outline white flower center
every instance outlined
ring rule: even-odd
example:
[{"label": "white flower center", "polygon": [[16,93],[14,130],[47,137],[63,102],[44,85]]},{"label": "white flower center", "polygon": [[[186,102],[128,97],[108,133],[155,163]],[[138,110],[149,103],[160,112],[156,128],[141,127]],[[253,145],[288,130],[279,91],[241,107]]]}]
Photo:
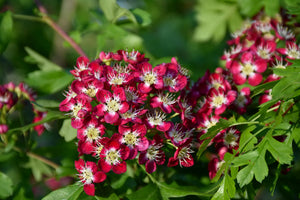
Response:
[{"label": "white flower center", "polygon": [[73,117],[77,117],[78,113],[82,108],[82,105],[81,104],[78,104],[74,105],[72,109],[72,113]]},{"label": "white flower center", "polygon": [[80,179],[82,179],[85,183],[83,184],[91,184],[93,181],[94,177],[91,169],[89,168],[84,168],[81,172],[80,176],[79,174]]},{"label": "white flower center", "polygon": [[227,133],[225,133],[224,138],[224,142],[226,146],[229,146],[233,147],[237,145],[238,135],[235,134],[235,130],[231,130]]},{"label": "white flower center", "polygon": [[124,142],[128,145],[131,146],[135,146],[137,144],[138,140],[137,134],[132,132],[128,132],[130,133],[125,134],[123,137]]},{"label": "white flower center", "polygon": [[88,127],[86,131],[86,135],[89,141],[91,141],[95,140],[99,138],[99,131],[94,127]]},{"label": "white flower center", "polygon": [[226,97],[225,99],[223,95],[218,95],[220,96],[215,96],[212,101],[212,106],[216,108],[220,107],[221,106],[226,102]]},{"label": "white flower center", "polygon": [[119,110],[121,105],[120,105],[118,101],[114,99],[111,100],[106,102],[107,110],[109,112],[117,112]]},{"label": "white flower center", "polygon": [[120,155],[119,151],[117,151],[114,149],[109,149],[111,150],[107,151],[106,156],[106,161],[112,165],[116,165],[116,164],[120,163]]},{"label": "white flower center", "polygon": [[152,73],[148,73],[144,74],[144,78],[143,76],[144,81],[147,85],[151,85],[155,83],[157,78],[156,74],[155,74],[151,72]]},{"label": "white flower center", "polygon": [[249,63],[247,63],[243,66],[242,70],[242,74],[246,76],[249,76],[253,74],[254,70],[253,66]]}]

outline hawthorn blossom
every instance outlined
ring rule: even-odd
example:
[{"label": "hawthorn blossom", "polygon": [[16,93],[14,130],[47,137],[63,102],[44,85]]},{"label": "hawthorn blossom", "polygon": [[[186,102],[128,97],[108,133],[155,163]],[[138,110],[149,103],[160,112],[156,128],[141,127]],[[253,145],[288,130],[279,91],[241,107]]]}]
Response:
[{"label": "hawthorn blossom", "polygon": [[120,87],[118,87],[113,90],[113,95],[110,91],[106,90],[101,90],[96,94],[97,100],[101,102],[101,104],[98,104],[95,108],[95,112],[97,116],[104,116],[104,119],[106,123],[114,124],[119,118],[119,114],[122,114],[126,112],[129,108],[129,106],[127,102],[126,103],[126,98],[124,89]]},{"label": "hawthorn blossom", "polygon": [[250,85],[255,86],[262,82],[263,77],[261,73],[263,73],[267,68],[267,62],[264,60],[259,58],[255,58],[253,54],[251,52],[242,53],[241,62],[236,61],[232,64],[231,71],[233,75],[233,79],[236,84],[240,85],[244,84],[247,80]]},{"label": "hawthorn blossom", "polygon": [[93,196],[95,195],[95,188],[94,183],[98,183],[103,182],[106,178],[106,174],[101,171],[98,171],[98,167],[97,167],[96,163],[88,161],[86,163],[84,160],[80,159],[77,161],[75,161],[75,167],[78,172],[79,172],[78,176],[81,182],[83,183],[84,187],[83,187],[86,194]]},{"label": "hawthorn blossom", "polygon": [[118,174],[125,173],[127,169],[127,166],[125,161],[128,157],[130,152],[129,148],[125,145],[121,144],[116,138],[116,136],[114,136],[106,143],[101,152],[100,158],[98,161],[98,165],[101,170],[106,173],[110,171],[111,169],[114,173]]},{"label": "hawthorn blossom", "polygon": [[165,154],[161,148],[163,147],[163,140],[159,135],[155,135],[153,139],[154,140],[149,141],[149,145],[147,150],[141,152],[138,159],[140,165],[141,164],[145,164],[146,170],[148,173],[152,173],[157,170],[156,169],[157,165],[162,165],[165,161]]}]

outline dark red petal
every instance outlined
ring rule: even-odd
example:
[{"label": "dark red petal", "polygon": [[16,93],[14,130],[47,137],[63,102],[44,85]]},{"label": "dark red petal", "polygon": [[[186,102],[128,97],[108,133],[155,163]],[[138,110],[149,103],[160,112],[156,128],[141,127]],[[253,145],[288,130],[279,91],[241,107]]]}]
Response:
[{"label": "dark red petal", "polygon": [[265,60],[261,59],[260,59],[256,61],[255,60],[256,71],[261,73],[265,71],[267,68],[267,62]]},{"label": "dark red petal", "polygon": [[245,54],[244,52],[241,58],[242,63],[247,63],[252,62],[253,58],[253,54],[250,52],[246,52]]},{"label": "dark red petal", "polygon": [[147,160],[145,167],[147,172],[151,174],[152,173],[155,171],[156,171],[156,164],[153,160],[149,160],[148,162]]},{"label": "dark red petal", "polygon": [[99,169],[105,173],[109,172],[111,169],[112,167],[109,162],[108,164],[104,159],[100,159],[98,162]]},{"label": "dark red petal", "polygon": [[232,64],[231,69],[230,70],[232,74],[238,74],[241,72],[241,68],[242,66],[238,63],[240,62],[234,61]]},{"label": "dark red petal", "polygon": [[148,153],[145,151],[143,152],[141,152],[138,159],[139,163],[139,164],[143,164],[146,163],[146,162],[148,159],[146,155]]},{"label": "dark red petal", "polygon": [[76,129],[78,129],[82,127],[84,123],[83,124],[84,120],[85,119],[77,118],[72,118],[71,121],[71,126]]},{"label": "dark red petal", "polygon": [[113,94],[114,96],[119,97],[121,101],[126,101],[126,97],[124,89],[120,87],[118,87],[114,89]]},{"label": "dark red petal", "polygon": [[93,182],[97,183],[105,181],[107,176],[106,175],[106,174],[101,171],[99,171],[94,174],[94,178]]},{"label": "dark red petal", "polygon": [[129,109],[129,104],[127,102],[123,102],[123,104],[122,102],[119,110],[119,112],[123,114],[124,113],[128,111]]},{"label": "dark red petal", "polygon": [[112,124],[116,122],[117,122],[117,121],[119,118],[119,114],[116,112],[108,112],[110,113],[105,113],[104,118],[105,122],[108,123]]},{"label": "dark red petal", "polygon": [[113,166],[112,169],[114,173],[118,174],[125,173],[127,170],[127,166],[125,161],[122,162],[118,164]]},{"label": "dark red petal", "polygon": [[166,66],[164,64],[160,64],[162,65],[159,65],[155,67],[154,68],[153,70],[157,75],[162,76],[166,73]]},{"label": "dark red petal", "polygon": [[164,132],[169,130],[171,127],[172,123],[168,121],[167,122],[163,122],[163,124],[161,125],[157,125],[157,130]]},{"label": "dark red petal", "polygon": [[248,78],[248,83],[253,86],[255,86],[261,83],[261,82],[263,78],[263,76],[261,74],[257,73],[254,74],[254,75]]},{"label": "dark red petal", "polygon": [[147,138],[146,137],[142,137],[141,139],[140,137],[140,141],[137,145],[138,152],[139,151],[143,151],[147,150],[149,146],[149,142]]},{"label": "dark red petal", "polygon": [[82,172],[80,171],[85,167],[85,163],[83,159],[79,159],[78,161],[75,161],[75,167],[78,172]]},{"label": "dark red petal", "polygon": [[234,82],[238,85],[241,85],[245,83],[247,79],[245,79],[247,78],[239,73],[235,74],[233,74],[233,78]]},{"label": "dark red petal", "polygon": [[184,160],[180,160],[181,165],[185,167],[190,167],[194,165],[194,161],[191,155],[190,154],[190,159],[186,158]]},{"label": "dark red petal", "polygon": [[173,167],[178,165],[179,164],[178,159],[174,158],[175,157],[170,157],[167,165],[169,167]]},{"label": "dark red petal", "polygon": [[95,188],[94,184],[84,184],[84,190],[87,195],[94,196],[95,194]]}]

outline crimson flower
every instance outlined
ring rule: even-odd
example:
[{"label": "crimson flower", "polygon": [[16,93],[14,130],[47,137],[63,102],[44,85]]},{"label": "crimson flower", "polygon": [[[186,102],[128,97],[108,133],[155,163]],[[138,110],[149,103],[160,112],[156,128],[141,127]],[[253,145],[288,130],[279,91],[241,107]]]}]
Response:
[{"label": "crimson flower", "polygon": [[95,187],[93,183],[98,183],[103,182],[106,178],[106,174],[101,171],[98,171],[98,169],[96,163],[88,161],[86,162],[83,161],[85,160],[80,159],[77,161],[75,161],[75,167],[79,174],[80,181],[84,184],[84,190],[86,194],[93,196],[95,195]]}]

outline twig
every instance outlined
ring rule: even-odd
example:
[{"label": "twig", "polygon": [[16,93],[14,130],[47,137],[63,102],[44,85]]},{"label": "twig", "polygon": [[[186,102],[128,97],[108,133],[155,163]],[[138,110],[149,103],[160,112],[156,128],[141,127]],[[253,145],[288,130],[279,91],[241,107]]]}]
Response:
[{"label": "twig", "polygon": [[[43,157],[32,152],[26,152],[26,155],[29,157],[34,158],[50,166],[55,169],[58,169],[59,167],[60,166],[55,163]],[[13,147],[14,150],[20,153],[22,153],[22,150],[21,149],[17,147]]]},{"label": "twig", "polygon": [[48,15],[48,13],[46,9],[41,3],[39,0],[35,0],[35,2],[39,10],[43,15],[42,16],[43,21],[49,25],[52,28],[63,38],[73,47],[76,52],[82,56],[83,56],[87,57],[85,53],[84,52],[75,41],[58,26]]}]

